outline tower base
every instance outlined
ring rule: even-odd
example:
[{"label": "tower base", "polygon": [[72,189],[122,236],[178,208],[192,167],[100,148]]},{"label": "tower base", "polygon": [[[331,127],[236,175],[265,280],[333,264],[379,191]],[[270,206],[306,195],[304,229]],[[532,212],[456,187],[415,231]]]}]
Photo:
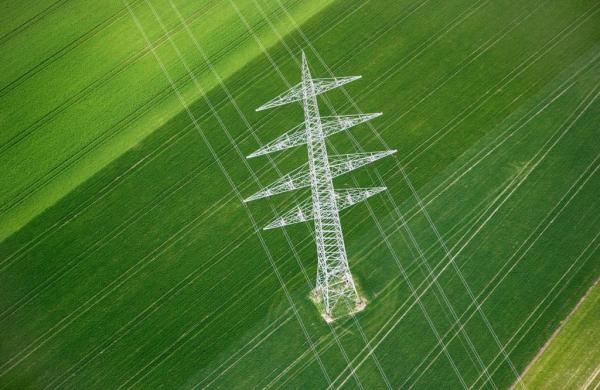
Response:
[{"label": "tower base", "polygon": [[320,289],[314,288],[309,295],[310,300],[314,303],[323,319],[328,323],[332,323],[336,320],[344,317],[351,316],[365,309],[367,302],[366,298],[359,295],[357,300],[353,302],[345,301],[340,300],[334,309],[332,313],[326,313],[323,297]]}]

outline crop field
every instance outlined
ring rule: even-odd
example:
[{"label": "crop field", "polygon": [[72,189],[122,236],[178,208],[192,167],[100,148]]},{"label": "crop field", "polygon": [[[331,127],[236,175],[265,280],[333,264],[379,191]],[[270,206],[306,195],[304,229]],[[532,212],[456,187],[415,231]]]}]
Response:
[{"label": "crop field", "polygon": [[[600,275],[600,2],[593,0],[448,0],[205,0],[22,0],[0,4],[0,389],[298,388],[432,389],[531,388],[544,381],[544,370],[536,371],[536,379],[522,379],[524,370]],[[397,154],[335,179],[336,188],[386,186],[388,190],[340,213],[350,268],[367,305],[360,313],[326,324],[310,298],[317,267],[312,223],[265,231],[261,227],[311,195],[305,189],[246,204],[241,200],[308,160],[305,146],[250,160],[244,157],[304,120],[299,103],[256,113],[256,108],[300,81],[300,52],[305,52],[314,77],[362,75],[361,79],[318,97],[322,115],[384,112],[379,118],[328,138],[329,151],[335,154],[396,149]]]},{"label": "crop field", "polygon": [[598,325],[600,318],[600,289],[597,282],[577,306],[573,312],[547,343],[529,367],[523,377],[524,383],[530,388],[552,388],[575,389],[597,388],[600,384],[600,329]]}]

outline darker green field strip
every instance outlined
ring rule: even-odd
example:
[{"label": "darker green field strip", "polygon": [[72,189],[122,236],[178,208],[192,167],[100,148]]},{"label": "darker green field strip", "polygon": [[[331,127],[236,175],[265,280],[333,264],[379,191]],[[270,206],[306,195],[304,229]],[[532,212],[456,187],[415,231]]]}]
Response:
[{"label": "darker green field strip", "polygon": [[[352,10],[342,1],[321,4],[254,0],[238,5],[258,37],[251,33],[227,0],[206,4],[176,3],[215,68],[208,65],[168,1],[151,1],[163,24],[174,33],[167,36],[145,0],[139,0],[131,8],[155,48],[160,67],[122,3],[93,17],[105,28],[68,30],[77,37],[89,36],[16,87],[10,109],[36,80],[46,79],[56,86],[68,79],[68,73],[52,76],[60,64],[74,63],[98,44],[111,60],[96,67],[35,110],[30,107],[18,126],[23,131],[47,114],[54,115],[0,156],[11,163],[28,156],[3,178],[2,232],[30,221],[0,243],[0,388],[325,388],[386,388],[463,388],[509,388],[590,285],[598,278],[600,155],[596,124],[600,108],[598,5],[592,1],[523,3],[483,1],[369,3]],[[243,157],[302,120],[298,106],[257,113],[253,109],[300,79],[297,58],[303,48],[317,77],[329,77],[325,64],[338,76],[362,74],[363,78],[320,99],[323,114],[350,114],[359,109],[386,114],[372,122],[380,140],[366,124],[329,140],[341,154],[359,151],[354,141],[367,151],[398,148],[398,155],[334,180],[337,187],[386,185],[389,190],[341,214],[350,265],[359,287],[369,302],[364,311],[327,326],[308,297],[317,271],[311,224],[299,224],[282,230],[256,231],[249,216],[261,227],[308,196],[307,190],[245,205],[239,200],[306,161],[305,148],[247,161]],[[36,210],[34,202],[49,195],[55,200]],[[25,31],[45,31],[42,18]],[[398,164],[408,173],[419,198],[405,180]],[[68,12],[69,1],[52,13]],[[56,40],[55,53],[69,44]],[[74,126],[90,128],[79,137]],[[35,158],[57,149],[40,163]],[[190,111],[183,110],[173,87]],[[123,35],[121,47],[109,45]],[[163,72],[175,81],[169,86]]]},{"label": "darker green field strip", "polygon": [[[583,214],[588,216],[590,215],[594,215],[594,219],[595,218],[592,222],[591,226],[594,226],[594,224],[597,219],[594,214],[585,213]],[[593,196],[593,191],[591,191],[587,193],[591,195],[589,196]],[[583,202],[589,202],[590,199],[588,199]],[[479,272],[479,269],[478,271],[476,274],[480,273]],[[526,275],[527,275],[527,273],[523,273]],[[478,182],[478,184],[482,184],[480,183]],[[542,260],[546,260],[544,259],[542,258]],[[544,271],[540,271],[540,273],[542,272]],[[503,310],[503,309],[504,308],[500,309]],[[597,162],[596,165],[597,167]],[[589,177],[589,172],[588,175]],[[474,333],[477,334],[479,333]],[[589,259],[588,260],[589,262]]]},{"label": "darker green field strip", "polygon": [[[105,348],[103,347],[99,349]],[[312,246],[312,245],[313,244],[309,245]]]}]

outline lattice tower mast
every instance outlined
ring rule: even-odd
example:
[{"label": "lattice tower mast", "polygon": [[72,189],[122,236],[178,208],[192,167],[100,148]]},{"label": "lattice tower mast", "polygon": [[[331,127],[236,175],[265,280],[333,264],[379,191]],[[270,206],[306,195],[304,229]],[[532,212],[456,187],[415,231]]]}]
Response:
[{"label": "lattice tower mast", "polygon": [[360,304],[360,298],[356,289],[348,264],[342,230],[333,185],[332,178],[316,95],[315,87],[311,77],[306,58],[303,53],[302,58],[302,90],[309,164],[315,232],[318,260],[316,292],[323,297],[326,313],[330,316],[338,300],[344,296],[352,304]]},{"label": "lattice tower mast", "polygon": [[301,82],[276,98],[258,108],[257,111],[297,101],[302,101],[304,112],[304,123],[248,156],[250,158],[300,145],[306,144],[308,151],[308,165],[297,169],[245,200],[250,201],[275,194],[309,186],[311,190],[311,203],[305,202],[264,227],[268,229],[314,219],[318,264],[316,286],[315,292],[323,304],[326,320],[333,320],[335,307],[342,301],[354,310],[360,310],[364,304],[357,290],[349,267],[339,215],[339,211],[384,190],[384,187],[334,190],[333,178],[396,152],[390,151],[333,156],[328,156],[325,140],[327,136],[349,128],[382,114],[362,114],[321,118],[317,100],[319,94],[360,78],[360,76],[324,79],[312,79],[305,54],[302,52],[302,78]]}]

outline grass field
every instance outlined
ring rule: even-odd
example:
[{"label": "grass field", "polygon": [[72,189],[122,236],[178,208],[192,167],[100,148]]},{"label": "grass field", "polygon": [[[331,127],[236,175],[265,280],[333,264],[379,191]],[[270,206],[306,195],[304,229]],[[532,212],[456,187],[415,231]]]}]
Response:
[{"label": "grass field", "polygon": [[524,383],[530,388],[565,389],[595,389],[600,383],[600,338],[598,325],[600,321],[600,287],[596,284],[574,311],[551,340],[547,344],[539,356],[528,369],[523,378]]},{"label": "grass field", "polygon": [[[0,125],[0,240],[0,388],[325,388],[507,388],[513,384],[554,331],[600,274],[600,198],[598,119],[600,112],[600,4],[594,0],[552,1],[368,1],[228,0],[193,2],[178,0],[93,1],[85,0],[2,2],[0,17]],[[362,74],[363,78],[320,99],[323,113],[385,112],[381,118],[331,138],[331,151],[398,149],[398,155],[335,180],[338,187],[386,185],[390,190],[341,214],[351,269],[369,303],[363,313],[326,325],[309,298],[317,268],[310,224],[264,232],[258,229],[308,195],[303,191],[245,205],[240,200],[307,160],[304,148],[250,161],[242,158],[303,119],[298,106],[257,113],[254,109],[299,80],[299,51],[305,50],[315,77]]]}]

